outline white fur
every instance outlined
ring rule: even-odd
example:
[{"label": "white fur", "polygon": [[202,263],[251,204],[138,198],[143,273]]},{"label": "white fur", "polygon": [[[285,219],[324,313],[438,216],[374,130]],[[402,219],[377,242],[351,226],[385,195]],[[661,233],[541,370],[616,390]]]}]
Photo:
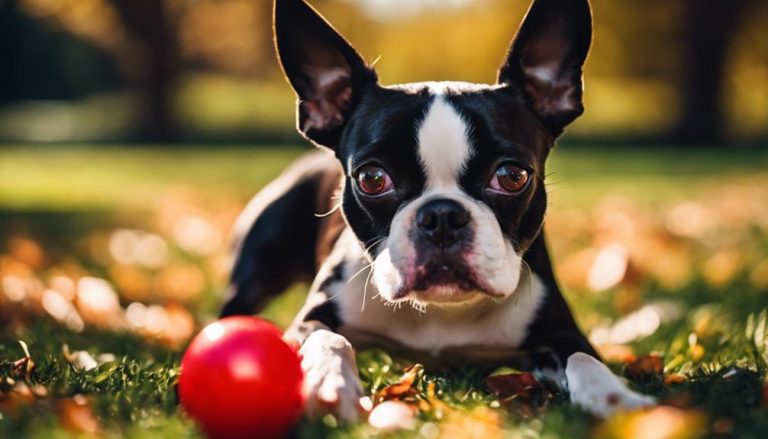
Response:
[{"label": "white fur", "polygon": [[455,186],[460,173],[471,156],[472,151],[468,137],[468,125],[456,111],[441,95],[437,95],[419,127],[418,134],[418,140],[420,161],[426,172],[428,188],[449,188]]},{"label": "white fur", "polygon": [[369,337],[390,339],[410,348],[437,354],[443,349],[465,347],[493,347],[500,353],[520,347],[527,333],[527,327],[533,320],[545,294],[545,289],[539,278],[533,273],[527,274],[511,296],[505,299],[495,300],[485,296],[478,296],[473,301],[452,305],[429,305],[425,307],[404,306],[403,302],[393,304],[379,296],[376,287],[368,282],[366,270],[361,255],[349,255],[344,272],[355,273],[363,269],[361,274],[347,282],[337,284],[331,294],[339,305],[340,318],[344,322],[339,332],[354,341]]},{"label": "white fur", "polygon": [[342,336],[327,330],[317,330],[310,334],[301,347],[299,352],[302,358],[301,365],[304,375],[303,387],[307,399],[305,411],[308,416],[316,418],[330,410],[344,421],[356,421],[358,417],[358,410],[359,400],[363,393],[359,379],[355,361],[354,350],[349,342]]},{"label": "white fur", "polygon": [[495,215],[489,206],[470,197],[455,186],[451,189],[435,189],[427,191],[418,198],[404,207],[394,216],[388,239],[380,245],[384,250],[374,259],[372,279],[381,296],[389,300],[394,300],[394,292],[400,288],[414,266],[415,251],[411,237],[415,226],[415,215],[419,208],[426,203],[436,198],[448,198],[461,203],[470,213],[472,220],[471,226],[475,232],[471,250],[467,264],[484,283],[482,287],[498,297],[507,297],[513,294],[517,288],[522,266],[522,256],[516,253],[510,241],[504,236]]},{"label": "white fur", "polygon": [[656,401],[651,397],[639,394],[631,390],[602,363],[593,357],[584,353],[574,353],[568,359],[565,371],[571,402],[598,417],[605,418],[618,411],[639,408],[654,405]]}]

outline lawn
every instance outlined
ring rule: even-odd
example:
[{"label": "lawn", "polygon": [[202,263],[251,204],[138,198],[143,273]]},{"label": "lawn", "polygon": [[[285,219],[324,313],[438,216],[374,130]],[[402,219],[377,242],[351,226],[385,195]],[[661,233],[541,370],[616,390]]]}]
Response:
[{"label": "lawn", "polygon": [[[600,421],[567,404],[567,397],[536,386],[501,391],[476,371],[461,368],[445,372],[422,371],[394,353],[367,351],[357,353],[365,389],[381,398],[404,400],[416,411],[416,424],[409,430],[382,432],[366,424],[341,425],[331,416],[297,426],[296,437],[521,437],[768,437],[768,388],[766,384],[766,306],[768,302],[768,152],[632,148],[562,148],[555,149],[547,178],[551,204],[546,223],[557,272],[579,321],[614,370],[640,390],[658,396],[662,406]],[[305,149],[296,148],[164,147],[135,148],[86,146],[31,147],[0,147],[0,437],[199,437],[199,432],[177,405],[174,391],[182,349],[199,327],[215,317],[228,267],[226,248],[228,228],[248,198]],[[264,315],[284,327],[300,305],[307,286],[298,285],[267,308]],[[522,382],[517,371],[504,371],[513,385]],[[386,385],[403,382],[408,391],[394,392]]]}]

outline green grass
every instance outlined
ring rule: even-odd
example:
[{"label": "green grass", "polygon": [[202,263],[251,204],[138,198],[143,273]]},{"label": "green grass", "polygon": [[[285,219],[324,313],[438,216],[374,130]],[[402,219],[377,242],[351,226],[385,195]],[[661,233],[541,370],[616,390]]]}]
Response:
[{"label": "green grass", "polygon": [[[151,195],[174,186],[191,186],[204,191],[228,191],[236,196],[247,197],[276,176],[285,165],[308,148],[263,148],[252,149],[227,147],[197,148],[170,148],[152,147],[132,148],[65,146],[58,147],[6,146],[0,149],[0,207],[20,209],[107,209],[142,206]],[[548,180],[554,203],[580,206],[608,193],[617,193],[647,201],[689,195],[702,189],[697,183],[719,183],[714,177],[727,177],[762,171],[768,169],[768,152],[761,150],[712,151],[662,150],[657,147],[641,148],[590,149],[559,146],[553,151],[548,171]]]},{"label": "green grass", "polygon": [[[607,291],[593,292],[578,283],[565,282],[569,298],[586,330],[611,322],[646,303],[673,302],[682,311],[648,335],[625,344],[638,355],[655,352],[663,356],[666,375],[683,375],[683,381],[665,384],[659,373],[632,378],[632,385],[680,409],[673,414],[688,433],[679,437],[707,436],[768,437],[768,417],[764,392],[766,376],[766,306],[768,302],[768,282],[759,276],[768,256],[768,219],[761,217],[760,200],[768,204],[768,151],[698,151],[649,149],[573,149],[557,147],[548,169],[551,206],[550,238],[558,269],[566,270],[574,254],[599,244],[604,206],[620,211],[625,203],[649,218],[629,216],[640,239],[634,243],[659,242],[671,251],[682,252],[690,266],[684,281],[668,285],[640,260],[632,259],[634,276]],[[98,275],[115,282],[123,305],[139,299],[127,299],[115,274],[115,262],[98,250],[113,229],[123,227],[145,230],[161,236],[169,245],[168,264],[196,267],[205,279],[198,295],[182,302],[201,324],[215,315],[225,277],[218,267],[219,255],[195,255],[173,240],[173,227],[167,224],[169,200],[184,199],[183,210],[210,219],[224,234],[233,214],[249,197],[306,148],[216,148],[20,147],[0,148],[0,277],[28,264],[30,279],[45,282],[58,272]],[[82,393],[106,437],[196,437],[200,434],[177,406],[174,390],[182,351],[129,331],[100,329],[88,321],[84,331],[75,334],[56,323],[31,302],[22,306],[5,300],[0,289],[0,437],[71,437],[61,403]],[[416,380],[417,398],[428,402],[414,431],[383,434],[364,424],[339,426],[333,416],[314,422],[302,421],[295,433],[300,437],[430,437],[438,430],[442,437],[489,436],[499,433],[506,437],[628,437],[637,421],[652,422],[658,432],[669,426],[669,420],[652,413],[600,422],[568,404],[566,396],[556,394],[544,410],[503,410],[485,386],[483,373],[467,368],[444,372],[428,371]],[[691,239],[668,235],[663,226],[668,210],[682,201],[714,208],[727,199],[731,212],[719,212],[720,224],[706,235]],[[410,361],[376,349],[357,355],[364,387],[371,393],[396,380]],[[270,305],[264,316],[285,326],[302,302],[306,286],[298,286]],[[71,351],[86,350],[95,356],[108,352],[114,357],[90,372],[77,369],[65,359],[64,345]],[[13,245],[19,237],[39,243],[45,256],[40,264]],[[18,341],[27,343],[35,366],[28,377],[12,363],[25,355]],[[29,400],[19,397],[18,382],[45,392]],[[176,300],[154,293],[144,301],[167,306]],[[587,220],[571,223],[566,212],[582,212]],[[141,269],[151,280],[159,276],[164,268]],[[429,383],[435,383],[436,397],[428,397]],[[712,256],[724,250],[732,251],[714,262]],[[610,364],[620,374],[624,366],[618,361]],[[752,213],[745,218],[736,215],[741,208]],[[732,258],[738,258],[735,269],[728,268]]]}]

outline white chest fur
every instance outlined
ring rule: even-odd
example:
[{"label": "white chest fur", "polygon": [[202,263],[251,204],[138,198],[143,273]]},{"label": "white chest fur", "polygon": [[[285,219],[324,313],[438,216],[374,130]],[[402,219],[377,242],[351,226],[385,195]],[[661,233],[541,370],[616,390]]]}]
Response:
[{"label": "white chest fur", "polygon": [[545,294],[544,287],[539,278],[533,273],[525,273],[515,293],[500,303],[489,299],[467,304],[444,306],[429,305],[424,309],[416,309],[407,303],[389,304],[378,297],[375,287],[369,280],[362,253],[357,243],[348,242],[345,246],[341,241],[326,264],[337,264],[343,260],[344,279],[328,286],[326,293],[338,304],[342,325],[338,332],[355,340],[359,334],[365,334],[367,338],[378,336],[394,341],[411,349],[437,354],[445,349],[467,347],[513,349],[519,347],[525,339],[528,326],[533,320]]}]

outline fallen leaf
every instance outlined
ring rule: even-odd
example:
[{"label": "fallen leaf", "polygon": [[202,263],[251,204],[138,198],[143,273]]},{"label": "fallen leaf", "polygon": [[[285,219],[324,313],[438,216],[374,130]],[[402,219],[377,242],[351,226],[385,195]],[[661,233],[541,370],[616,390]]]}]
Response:
[{"label": "fallen leaf", "polygon": [[74,397],[67,399],[60,400],[57,405],[58,413],[60,422],[64,428],[74,433],[83,434],[90,436],[96,436],[100,429],[99,422],[90,405],[90,401],[82,395],[75,395]]},{"label": "fallen leaf", "polygon": [[631,380],[636,381],[647,381],[652,378],[661,376],[663,374],[664,366],[663,358],[657,354],[648,354],[637,359],[637,360],[626,365],[624,369],[624,375]]},{"label": "fallen leaf", "polygon": [[486,380],[486,384],[491,392],[497,397],[507,410],[525,416],[532,416],[536,411],[546,407],[553,394],[530,373],[511,373],[513,374],[495,375],[489,376]]},{"label": "fallen leaf", "polygon": [[419,377],[423,375],[424,367],[420,364],[414,364],[414,365],[406,369],[400,379],[394,383],[384,387],[375,394],[374,399],[374,403],[377,405],[384,401],[393,400],[398,400],[417,395],[418,391],[413,387]]},{"label": "fallen leaf", "polygon": [[687,381],[687,379],[684,375],[676,374],[669,374],[664,376],[664,384],[668,386],[670,385],[681,384]]},{"label": "fallen leaf", "polygon": [[30,239],[23,237],[11,237],[7,244],[10,255],[17,260],[29,266],[35,270],[41,270],[45,265],[45,253],[40,245],[36,242]]},{"label": "fallen leaf", "polygon": [[20,407],[33,403],[36,396],[34,391],[25,382],[15,382],[9,378],[6,384],[10,384],[10,389],[6,391],[0,391],[0,412],[15,414]]},{"label": "fallen leaf", "polygon": [[511,373],[513,374],[495,375],[489,376],[486,380],[486,384],[491,392],[498,397],[504,399],[527,393],[534,389],[543,387],[531,373]]},{"label": "fallen leaf", "polygon": [[607,362],[630,363],[636,362],[637,358],[632,348],[624,344],[612,343],[605,343],[603,344],[599,344],[595,346],[600,356]]}]

